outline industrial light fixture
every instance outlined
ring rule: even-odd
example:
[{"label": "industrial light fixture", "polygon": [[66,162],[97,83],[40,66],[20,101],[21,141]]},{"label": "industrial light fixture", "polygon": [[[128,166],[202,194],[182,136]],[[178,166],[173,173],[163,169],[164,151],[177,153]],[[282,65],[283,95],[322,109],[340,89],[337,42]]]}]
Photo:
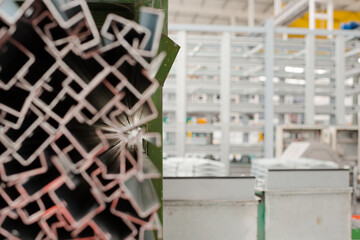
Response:
[{"label": "industrial light fixture", "polygon": [[297,67],[287,66],[283,69],[287,72],[290,73],[302,73],[304,72],[304,68],[300,67]]},{"label": "industrial light fixture", "polygon": [[328,72],[328,70],[324,69],[317,69],[316,68],[315,73],[320,75],[324,74]]},{"label": "industrial light fixture", "polygon": [[259,81],[266,81],[266,77],[264,76],[260,76],[258,77]]},{"label": "industrial light fixture", "polygon": [[285,83],[292,84],[303,85],[305,84],[305,80],[303,79],[285,79]]}]

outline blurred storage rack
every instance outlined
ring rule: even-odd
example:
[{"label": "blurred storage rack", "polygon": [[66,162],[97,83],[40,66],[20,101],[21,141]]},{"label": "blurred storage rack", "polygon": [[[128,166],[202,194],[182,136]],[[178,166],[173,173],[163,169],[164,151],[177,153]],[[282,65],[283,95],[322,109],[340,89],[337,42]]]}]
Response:
[{"label": "blurred storage rack", "polygon": [[332,127],[325,128],[323,134],[323,142],[329,144],[334,151],[338,153],[338,154],[346,165],[354,166],[354,165],[358,166],[359,153],[360,143],[358,140],[359,128],[358,126],[330,126]]},{"label": "blurred storage rack", "polygon": [[293,125],[281,125],[276,127],[276,157],[280,157],[288,146],[293,142],[302,142],[306,141],[313,142],[320,142],[322,141],[323,131],[323,127],[321,126],[294,125]]},{"label": "blurred storage rack", "polygon": [[[294,28],[276,27],[270,19],[264,26],[256,27],[185,25],[174,24],[169,26],[170,36],[177,41],[182,48],[164,87],[164,153],[169,156],[183,157],[188,156],[210,157],[222,161],[229,167],[229,160],[239,159],[243,156],[252,157],[273,157],[275,149],[274,143],[275,126],[293,124],[309,126],[318,129],[317,125],[329,126],[333,125],[346,126],[358,124],[359,108],[357,104],[360,91],[359,78],[360,71],[358,58],[360,51],[359,44],[357,40],[359,33],[354,31],[334,30],[314,30]],[[205,123],[197,120],[206,119]],[[343,60],[344,64],[339,64]]]}]

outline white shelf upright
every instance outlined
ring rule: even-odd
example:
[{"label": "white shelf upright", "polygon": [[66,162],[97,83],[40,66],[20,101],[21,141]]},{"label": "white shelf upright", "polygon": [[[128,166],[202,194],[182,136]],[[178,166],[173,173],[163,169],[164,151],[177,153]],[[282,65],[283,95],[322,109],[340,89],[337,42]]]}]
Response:
[{"label": "white shelf upright", "polygon": [[220,63],[221,61],[220,87],[221,92],[220,97],[220,102],[221,106],[220,111],[221,131],[221,161],[225,164],[225,168],[229,173],[229,166],[230,144],[230,98],[231,92],[230,88],[231,80],[230,78],[231,74],[230,72],[231,68],[231,36],[229,32],[225,32],[222,34],[221,49],[220,47],[221,54]]}]

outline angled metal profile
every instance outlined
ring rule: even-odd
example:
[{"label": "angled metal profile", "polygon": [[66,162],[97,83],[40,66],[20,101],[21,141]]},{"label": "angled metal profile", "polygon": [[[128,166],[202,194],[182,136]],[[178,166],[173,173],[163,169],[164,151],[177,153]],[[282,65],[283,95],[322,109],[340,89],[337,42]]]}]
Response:
[{"label": "angled metal profile", "polygon": [[133,207],[138,215],[143,218],[148,216],[152,213],[157,211],[160,207],[160,202],[151,183],[151,180],[147,179],[140,182],[135,175],[122,183],[123,190],[125,194],[130,200],[130,202]]}]

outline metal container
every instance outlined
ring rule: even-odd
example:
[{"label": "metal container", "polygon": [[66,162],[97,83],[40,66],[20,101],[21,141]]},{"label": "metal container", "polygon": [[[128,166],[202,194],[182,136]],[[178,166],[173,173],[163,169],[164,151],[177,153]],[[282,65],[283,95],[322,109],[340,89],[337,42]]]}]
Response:
[{"label": "metal container", "polygon": [[268,174],[267,185],[265,192],[265,240],[318,240],[322,239],[331,240],[346,240],[351,239],[351,194],[352,190],[349,186],[349,174],[348,170],[338,169],[315,169],[309,170],[269,170]]},{"label": "metal container", "polygon": [[239,178],[164,178],[164,221],[164,239],[179,240],[208,240],[212,239],[241,240],[257,240],[257,212],[258,202],[254,196],[255,177],[241,177]]}]

